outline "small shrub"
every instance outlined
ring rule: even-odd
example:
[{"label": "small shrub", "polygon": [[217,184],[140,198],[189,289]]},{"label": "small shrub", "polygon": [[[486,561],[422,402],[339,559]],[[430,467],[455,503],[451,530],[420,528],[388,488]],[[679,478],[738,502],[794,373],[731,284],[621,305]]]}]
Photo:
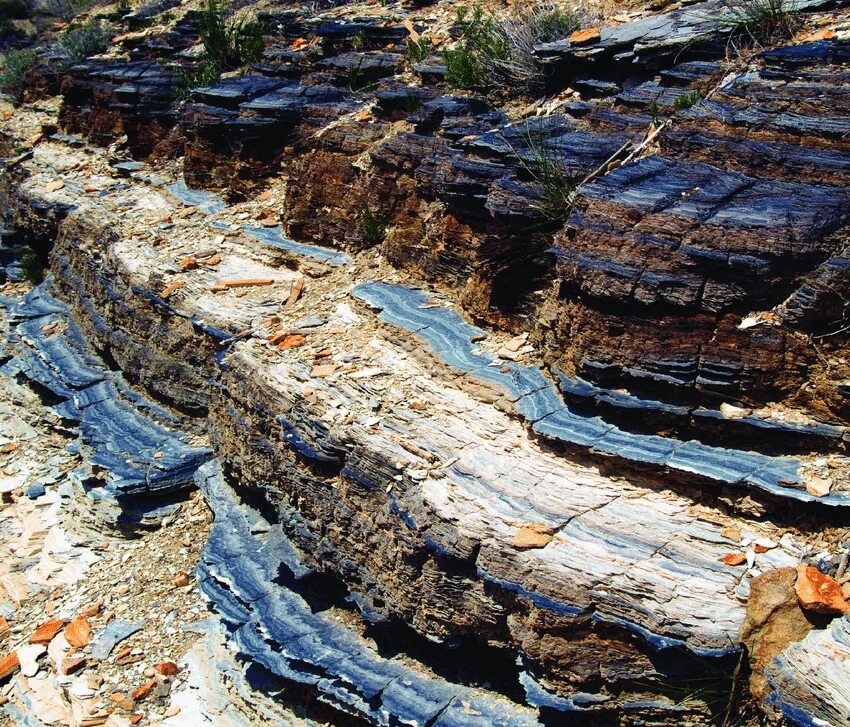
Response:
[{"label": "small shrub", "polygon": [[359,51],[363,49],[365,42],[365,38],[363,30],[359,29],[353,36],[351,42],[352,50]]},{"label": "small shrub", "polygon": [[568,174],[555,151],[546,146],[544,135],[540,128],[536,132],[527,123],[524,135],[530,157],[529,162],[515,152],[517,158],[528,173],[540,186],[543,194],[543,201],[539,208],[546,219],[554,223],[561,222],[568,217],[575,202],[579,182]]},{"label": "small shrub", "polygon": [[417,41],[409,37],[407,44],[407,58],[412,63],[418,63],[423,61],[430,55],[432,48],[430,37],[422,35]]},{"label": "small shrub", "polygon": [[21,50],[12,50],[0,59],[2,68],[0,71],[0,91],[11,94],[17,95],[22,89],[26,72],[32,65],[36,57],[35,53],[31,51]]},{"label": "small shrub", "polygon": [[368,80],[368,79],[359,67],[348,69],[348,89],[353,92],[370,90],[376,87],[376,83]]},{"label": "small shrub", "polygon": [[45,263],[33,248],[27,246],[25,249],[20,261],[20,265],[21,271],[25,279],[29,281],[32,285],[37,285],[43,281]]},{"label": "small shrub", "polygon": [[191,89],[196,88],[213,85],[219,80],[220,74],[216,65],[212,61],[208,60],[195,68],[186,68],[178,65],[176,69],[180,82],[181,89],[180,96],[185,99],[189,96]]},{"label": "small shrub", "polygon": [[467,89],[477,89],[483,87],[486,81],[484,70],[475,53],[469,47],[461,47],[454,49],[443,50],[442,55],[445,67],[445,77],[446,83],[450,88]]},{"label": "small shrub", "polygon": [[79,63],[90,57],[108,51],[110,39],[108,33],[101,24],[94,22],[70,27],[62,33],[59,44],[62,55],[70,63]]},{"label": "small shrub", "polygon": [[201,22],[200,35],[208,59],[214,63],[220,72],[238,69],[259,59],[264,48],[264,25],[258,21],[251,20],[246,17],[226,18],[224,11],[218,0],[208,0]]},{"label": "small shrub", "polygon": [[[458,11],[457,22],[462,32],[458,47],[443,53],[447,68],[447,84],[452,87],[471,88],[484,86],[506,89],[522,88],[532,91],[542,85],[543,75],[534,55],[535,45],[566,37],[583,24],[584,18],[576,11],[558,9],[546,0],[539,1],[515,10],[510,16],[499,19],[476,4],[470,11],[464,7]],[[476,85],[464,85],[471,78]],[[475,73],[476,64],[480,69]]]},{"label": "small shrub", "polygon": [[373,246],[382,242],[386,233],[386,219],[381,215],[376,215],[371,209],[367,201],[363,207],[360,218],[361,233],[363,242],[368,246]]},{"label": "small shrub", "polygon": [[693,90],[683,94],[676,99],[674,104],[676,109],[683,110],[690,108],[699,102],[703,96],[702,92],[698,90]]},{"label": "small shrub", "polygon": [[792,37],[799,21],[795,16],[795,0],[722,0],[722,7],[716,19],[717,24],[728,31],[730,36],[758,45]]}]

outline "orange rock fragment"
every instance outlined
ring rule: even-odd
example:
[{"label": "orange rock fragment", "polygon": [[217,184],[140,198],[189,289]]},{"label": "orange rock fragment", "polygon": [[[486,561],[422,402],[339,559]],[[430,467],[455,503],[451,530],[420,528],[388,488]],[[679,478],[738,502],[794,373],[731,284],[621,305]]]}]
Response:
[{"label": "orange rock fragment", "polygon": [[165,287],[160,293],[160,297],[164,299],[168,299],[168,297],[181,288],[185,285],[185,281],[174,281]]},{"label": "orange rock fragment", "polygon": [[317,365],[314,365],[311,372],[311,376],[318,378],[328,377],[332,375],[336,372],[336,366],[333,364],[321,364]]},{"label": "orange rock fragment", "polygon": [[277,345],[280,350],[284,350],[304,345],[306,341],[303,335],[296,334],[292,334],[286,336],[282,342]]},{"label": "orange rock fragment", "polygon": [[65,638],[71,646],[81,648],[87,645],[92,640],[92,632],[87,619],[83,616],[78,616],[72,620],[66,628],[64,634]]},{"label": "orange rock fragment", "polygon": [[196,269],[199,267],[198,262],[194,257],[187,257],[178,261],[178,265],[182,270],[187,271]]},{"label": "orange rock fragment", "polygon": [[514,535],[513,544],[515,548],[522,549],[531,549],[542,548],[552,541],[555,532],[550,528],[542,524],[534,523],[527,523],[520,528]]},{"label": "orange rock fragment", "polygon": [[308,40],[302,37],[298,37],[292,42],[290,46],[293,50],[297,50],[309,44]]},{"label": "orange rock fragment", "polygon": [[835,40],[837,36],[836,31],[826,28],[814,31],[804,36],[801,40],[804,42],[811,42],[827,40]]},{"label": "orange rock fragment", "polygon": [[0,680],[3,680],[17,672],[20,668],[20,662],[16,652],[12,652],[0,660]]},{"label": "orange rock fragment", "polygon": [[159,662],[155,667],[155,669],[160,675],[167,676],[174,676],[179,672],[179,668],[176,663],[169,661]]},{"label": "orange rock fragment", "polygon": [[0,447],[0,452],[5,453],[10,453],[14,451],[18,448],[17,444],[13,442],[7,442]]},{"label": "orange rock fragment", "polygon": [[291,306],[297,301],[302,291],[304,284],[304,276],[297,278],[293,281],[289,296],[285,306]]},{"label": "orange rock fragment", "polygon": [[175,576],[173,580],[173,584],[178,587],[185,587],[191,584],[191,579],[189,575],[184,571],[179,571]]},{"label": "orange rock fragment", "polygon": [[591,28],[581,29],[574,32],[569,36],[570,45],[582,45],[598,41],[601,37],[599,28]]},{"label": "orange rock fragment", "polygon": [[9,625],[6,619],[0,616],[0,636],[4,635],[10,631]]},{"label": "orange rock fragment", "polygon": [[143,719],[144,715],[143,713],[136,713],[129,716],[129,720],[132,725],[137,725]]},{"label": "orange rock fragment", "polygon": [[87,662],[86,657],[80,656],[66,656],[62,661],[60,667],[60,673],[64,675],[70,675],[75,673],[86,666]]},{"label": "orange rock fragment", "polygon": [[135,702],[128,695],[121,692],[118,692],[111,695],[112,701],[120,708],[126,711],[132,711],[135,707]]},{"label": "orange rock fragment", "polygon": [[740,552],[734,552],[723,556],[722,561],[725,564],[731,566],[736,566],[741,565],[747,562],[747,558],[745,554]]},{"label": "orange rock fragment", "polygon": [[843,595],[841,587],[833,578],[822,573],[817,568],[800,565],[797,569],[797,579],[795,585],[795,590],[799,603],[804,609],[823,614],[840,614],[847,613],[850,609],[850,605]]},{"label": "orange rock fragment", "polygon": [[29,638],[29,643],[36,644],[48,645],[59,631],[63,628],[65,624],[64,620],[58,619],[52,619],[41,624]]},{"label": "orange rock fragment", "polygon": [[133,699],[137,701],[145,699],[152,691],[156,684],[155,680],[151,680],[138,687],[132,694]]},{"label": "orange rock fragment", "polygon": [[49,183],[44,188],[45,192],[52,192],[57,191],[62,189],[65,185],[64,181],[60,180],[56,180]]},{"label": "orange rock fragment", "polygon": [[222,290],[226,289],[270,285],[274,283],[274,279],[260,278],[248,279],[224,281],[217,282],[213,289],[216,290]]}]

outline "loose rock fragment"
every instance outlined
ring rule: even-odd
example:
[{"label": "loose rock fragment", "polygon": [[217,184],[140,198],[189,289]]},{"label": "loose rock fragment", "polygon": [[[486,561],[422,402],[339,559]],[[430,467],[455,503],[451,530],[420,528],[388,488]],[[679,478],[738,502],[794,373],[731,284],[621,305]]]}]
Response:
[{"label": "loose rock fragment", "polygon": [[850,610],[850,604],[843,596],[841,586],[832,578],[820,572],[817,568],[802,565],[797,567],[797,580],[795,584],[795,592],[802,607],[813,612],[827,614],[842,614]]},{"label": "loose rock fragment", "polygon": [[531,523],[523,526],[514,534],[513,544],[515,548],[522,549],[544,548],[552,540],[555,532],[550,528],[544,525]]},{"label": "loose rock fragment", "polygon": [[66,628],[64,634],[66,639],[71,646],[78,648],[84,647],[90,643],[92,636],[92,632],[87,619],[83,616],[78,616],[71,621]]},{"label": "loose rock fragment", "polygon": [[16,652],[11,652],[1,659],[0,660],[0,681],[16,673],[20,668],[20,663],[19,658]]},{"label": "loose rock fragment", "polygon": [[41,644],[48,645],[53,638],[66,624],[62,619],[52,619],[39,626],[29,639],[29,643],[34,644]]}]

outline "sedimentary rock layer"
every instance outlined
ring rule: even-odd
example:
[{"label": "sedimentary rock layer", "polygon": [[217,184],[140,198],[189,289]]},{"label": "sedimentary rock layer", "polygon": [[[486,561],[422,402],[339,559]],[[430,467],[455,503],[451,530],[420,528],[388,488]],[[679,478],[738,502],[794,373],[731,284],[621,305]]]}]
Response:
[{"label": "sedimentary rock layer", "polygon": [[120,526],[151,525],[170,512],[185,490],[192,486],[195,470],[212,455],[202,438],[194,445],[176,430],[181,424],[177,417],[131,390],[119,373],[110,372],[85,340],[66,306],[50,294],[51,280],[29,294],[24,303],[11,311],[9,335],[14,358],[2,367],[6,376],[20,376],[41,387],[59,402],[53,408],[62,418],[75,423],[80,429],[80,445],[87,454],[86,464],[76,475],[79,484],[97,504],[95,508],[103,519]]},{"label": "sedimentary rock layer", "polygon": [[[178,111],[154,45],[132,47],[132,62],[98,60],[67,71],[62,119],[102,144],[126,134],[136,156],[152,159],[185,141],[184,175],[112,158],[65,135],[49,137],[16,162],[14,218],[34,242],[52,241],[53,298],[36,293],[15,323],[21,372],[62,398],[61,410],[78,422],[115,499],[180,490],[210,454],[167,428],[206,426],[218,461],[196,472],[218,519],[202,570],[205,591],[230,625],[242,656],[320,695],[337,709],[381,724],[522,724],[560,712],[594,723],[708,724],[719,715],[708,692],[729,694],[751,578],[807,557],[812,524],[840,520],[848,504],[848,363],[835,332],[846,322],[848,193],[845,187],[846,42],[817,43],[768,51],[737,67],[717,58],[719,32],[698,19],[708,5],[607,31],[589,46],[540,49],[552,63],[581,60],[570,77],[585,99],[560,101],[537,118],[518,121],[480,95],[447,93],[434,62],[416,66],[423,84],[412,85],[397,43],[408,31],[372,22],[315,24],[288,12],[276,15],[276,38],[248,74],[192,90]],[[805,711],[833,718],[842,706],[824,693],[844,644],[840,622],[785,651],[770,672],[775,703],[794,721]],[[558,205],[539,175],[546,163],[556,164],[565,196]],[[620,69],[648,59],[665,73],[626,81]],[[401,637],[406,659],[382,656],[388,631]],[[444,674],[445,661],[466,648],[481,658]],[[304,36],[320,40],[324,56],[289,47]],[[689,42],[700,58],[669,60]],[[141,399],[106,362],[156,401]],[[194,186],[222,189],[234,206]]]}]

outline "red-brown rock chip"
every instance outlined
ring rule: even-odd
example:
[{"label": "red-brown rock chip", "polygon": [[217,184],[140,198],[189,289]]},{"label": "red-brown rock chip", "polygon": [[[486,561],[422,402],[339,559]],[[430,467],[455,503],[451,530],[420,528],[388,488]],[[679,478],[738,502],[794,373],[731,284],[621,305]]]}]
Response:
[{"label": "red-brown rock chip", "polygon": [[800,565],[797,569],[797,579],[795,585],[795,592],[802,608],[818,613],[829,614],[842,614],[850,610],[850,604],[843,596],[841,586],[832,578],[822,573],[814,567],[808,567]]},{"label": "red-brown rock chip", "polygon": [[513,544],[516,549],[535,549],[545,547],[553,538],[554,533],[552,529],[544,525],[535,523],[530,523],[522,526],[514,535]]},{"label": "red-brown rock chip", "polygon": [[282,342],[278,344],[278,349],[283,350],[301,346],[305,344],[305,340],[304,336],[297,334],[292,334],[286,336]]},{"label": "red-brown rock chip", "polygon": [[92,632],[87,620],[84,616],[78,616],[71,621],[66,628],[64,634],[66,639],[70,645],[79,648],[86,646],[91,640],[92,636]]},{"label": "red-brown rock chip", "polygon": [[62,661],[60,667],[60,673],[64,675],[71,675],[84,668],[87,663],[87,659],[82,656],[66,656]]},{"label": "red-brown rock chip", "polygon": [[58,619],[52,619],[39,625],[33,634],[29,637],[29,643],[34,644],[39,644],[48,645],[59,631],[63,628],[65,624],[64,620]]},{"label": "red-brown rock chip", "polygon": [[20,662],[16,652],[12,652],[1,659],[0,662],[0,680],[3,680],[17,672],[20,668]]},{"label": "red-brown rock chip", "polygon": [[111,695],[112,701],[120,708],[126,711],[131,711],[135,708],[135,704],[134,700],[130,698],[130,696],[122,692],[116,692]]},{"label": "red-brown rock chip", "polygon": [[569,40],[571,45],[581,45],[591,43],[600,40],[601,36],[599,28],[587,28],[575,31],[570,35]]},{"label": "red-brown rock chip", "polygon": [[746,555],[740,552],[735,552],[725,555],[722,559],[723,563],[730,566],[736,566],[744,564],[747,560]]},{"label": "red-brown rock chip", "polygon": [[139,687],[134,691],[132,695],[133,699],[137,701],[145,699],[153,690],[156,684],[155,680],[150,680]]},{"label": "red-brown rock chip", "polygon": [[179,667],[174,662],[170,661],[163,661],[165,662],[158,663],[155,667],[156,671],[161,675],[166,676],[172,676],[176,675],[179,671]]}]

